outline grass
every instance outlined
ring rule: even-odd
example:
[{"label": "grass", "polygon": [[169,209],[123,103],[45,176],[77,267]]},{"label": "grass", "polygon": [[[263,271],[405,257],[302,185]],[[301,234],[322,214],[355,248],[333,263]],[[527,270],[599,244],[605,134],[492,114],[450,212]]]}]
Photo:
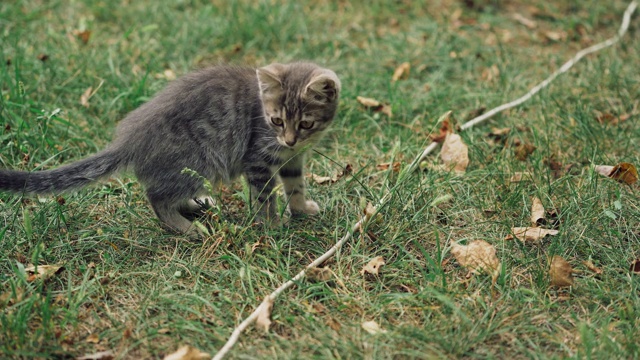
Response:
[{"label": "grass", "polygon": [[[336,70],[343,82],[339,115],[328,137],[310,158],[308,171],[327,176],[350,163],[356,176],[328,185],[309,184],[309,193],[323,208],[321,216],[292,222],[291,226],[266,232],[251,226],[241,183],[219,190],[221,211],[210,218],[215,235],[199,241],[161,231],[136,181],[126,175],[71,194],[35,197],[0,194],[0,358],[68,358],[110,349],[123,359],[158,358],[187,343],[212,354],[223,345],[233,328],[259,304],[263,297],[329,248],[360,216],[363,202],[376,201],[397,182],[397,172],[375,168],[377,164],[399,160],[405,167],[426,145],[440,115],[451,109],[460,121],[480,106],[491,108],[522,94],[582,48],[614,35],[627,1],[602,2],[476,1],[472,8],[459,1],[414,2],[244,1],[115,2],[26,0],[0,3],[0,120],[0,167],[27,170],[51,168],[91,154],[107,145],[117,122],[167,84],[167,69],[178,75],[218,62],[258,65],[308,58]],[[229,358],[536,358],[640,358],[640,279],[629,272],[629,264],[640,256],[640,215],[637,185],[629,187],[593,173],[592,164],[638,163],[640,78],[636,65],[640,58],[637,14],[623,43],[589,57],[526,104],[461,135],[469,147],[471,163],[465,176],[423,171],[408,179],[382,211],[384,220],[353,239],[327,264],[341,281],[302,282],[276,300],[270,334],[249,330],[231,352]],[[448,252],[452,241],[467,242],[482,238],[495,246],[504,269],[493,287],[488,276],[469,277]],[[546,208],[559,210],[560,234],[534,246],[503,240],[512,227],[527,225],[532,196],[539,196]],[[560,290],[549,287],[548,268],[551,256],[560,254],[578,271],[573,288]],[[27,281],[20,264],[64,264],[64,270],[47,280]],[[393,118],[362,109],[355,97],[372,97],[392,104]],[[358,271],[375,255],[387,261],[379,278],[363,278]],[[533,144],[537,149],[523,162],[514,158],[514,141]],[[506,147],[489,140],[490,128],[511,128]],[[390,80],[396,65],[411,62],[410,78],[392,84]],[[631,117],[618,125],[598,123],[594,111]],[[372,336],[361,329],[362,322],[374,320],[388,332]],[[534,181],[513,184],[508,180],[515,171],[531,171]],[[516,12],[536,21],[537,29],[529,29],[511,17]],[[84,108],[79,99],[89,86],[96,92]],[[589,259],[604,272],[595,276],[581,262]],[[555,175],[549,164],[555,162],[571,168]],[[92,31],[86,45],[73,31]],[[432,205],[444,196],[451,200]]]}]

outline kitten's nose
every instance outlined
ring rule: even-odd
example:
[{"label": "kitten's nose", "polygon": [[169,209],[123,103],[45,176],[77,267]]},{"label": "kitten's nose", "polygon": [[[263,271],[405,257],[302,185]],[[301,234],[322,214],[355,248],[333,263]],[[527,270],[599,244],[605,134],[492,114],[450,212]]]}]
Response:
[{"label": "kitten's nose", "polygon": [[289,146],[294,146],[296,144],[297,140],[294,138],[292,139],[285,139],[285,143]]}]

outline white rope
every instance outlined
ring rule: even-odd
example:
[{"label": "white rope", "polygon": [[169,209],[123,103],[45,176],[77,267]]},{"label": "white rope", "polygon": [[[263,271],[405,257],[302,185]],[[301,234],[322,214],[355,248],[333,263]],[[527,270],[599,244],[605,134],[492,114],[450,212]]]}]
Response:
[{"label": "white rope", "polygon": [[[584,56],[613,45],[618,42],[628,29],[631,16],[638,5],[635,0],[628,5],[623,17],[622,24],[616,36],[605,41],[580,51],[572,59],[565,63],[562,67],[536,86],[523,96],[511,102],[499,106],[486,113],[471,120],[461,126],[461,130],[466,130],[476,125],[500,112],[517,106],[528,100],[539,91],[550,84],[557,76],[567,71]],[[341,246],[352,237],[353,233],[362,226],[370,217],[377,216],[375,214],[370,214],[356,222],[346,234],[330,249],[324,254],[315,260],[293,278],[283,284],[266,297],[264,301],[241,323],[236,327],[225,344],[211,360],[220,360],[226,355],[237,341],[241,333],[256,320],[263,307],[273,302],[280,294],[305,277],[306,271],[316,267],[334,255]],[[437,143],[433,142],[399,175],[395,188],[402,184],[409,174],[418,168],[419,162],[437,147]],[[378,202],[375,212],[387,203],[393,192],[391,188]]]}]

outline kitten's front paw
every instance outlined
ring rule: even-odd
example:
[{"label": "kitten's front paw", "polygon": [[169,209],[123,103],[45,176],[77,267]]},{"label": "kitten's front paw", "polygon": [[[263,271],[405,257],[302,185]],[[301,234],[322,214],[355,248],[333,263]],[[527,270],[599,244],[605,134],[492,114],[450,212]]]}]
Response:
[{"label": "kitten's front paw", "polygon": [[301,214],[311,215],[315,215],[318,214],[319,210],[319,206],[318,205],[315,201],[311,200],[306,200],[302,206],[290,207],[290,208],[292,215]]}]

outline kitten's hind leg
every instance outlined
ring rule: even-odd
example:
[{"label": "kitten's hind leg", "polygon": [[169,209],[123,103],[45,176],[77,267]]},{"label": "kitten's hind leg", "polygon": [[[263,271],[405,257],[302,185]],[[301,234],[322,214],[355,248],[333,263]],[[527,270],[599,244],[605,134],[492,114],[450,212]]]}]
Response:
[{"label": "kitten's hind leg", "polygon": [[191,222],[180,213],[181,206],[178,204],[172,203],[165,200],[161,201],[154,201],[150,196],[150,201],[153,209],[160,221],[167,227],[174,231],[182,233],[193,233],[197,231]]}]

